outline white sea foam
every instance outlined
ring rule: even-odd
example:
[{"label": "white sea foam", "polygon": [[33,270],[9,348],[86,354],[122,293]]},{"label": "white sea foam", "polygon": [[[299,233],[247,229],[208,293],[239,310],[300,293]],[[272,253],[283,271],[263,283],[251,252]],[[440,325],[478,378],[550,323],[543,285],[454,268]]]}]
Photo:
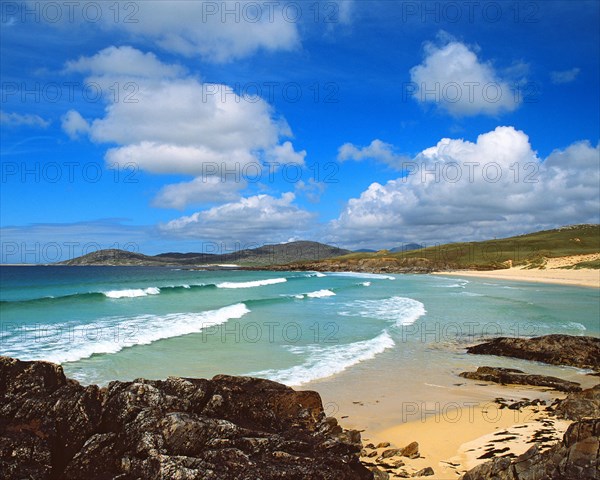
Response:
[{"label": "white sea foam", "polygon": [[[32,326],[31,332],[21,332],[21,336],[3,339],[3,354],[26,360],[45,360],[57,363],[71,362],[87,358],[95,354],[109,354],[116,353],[125,348],[137,345],[146,345],[162,339],[171,338],[199,332],[209,327],[225,323],[231,319],[237,319],[250,312],[244,303],[239,303],[217,309],[195,313],[177,313],[162,315],[140,315],[132,317],[107,317],[90,324],[68,324],[48,325],[41,332],[39,326]],[[30,342],[22,342],[22,335],[29,335],[37,339],[33,349]]]},{"label": "white sea foam", "polygon": [[367,287],[371,285],[371,282],[367,282],[369,281],[365,282],[362,282],[358,285],[361,285]]},{"label": "white sea foam", "polygon": [[156,295],[160,294],[160,288],[156,287],[150,287],[145,289],[132,289],[116,290],[105,292],[103,292],[106,297],[114,299],[142,297],[150,295]]},{"label": "white sea foam", "polygon": [[278,370],[266,370],[252,373],[248,375],[263,377],[292,386],[296,386],[337,374],[357,364],[374,358],[379,354],[395,345],[395,343],[387,331],[383,331],[379,336],[371,339],[348,344],[327,346],[323,345],[313,345],[302,347],[287,347],[292,353],[307,357],[303,363],[286,369]]},{"label": "white sea foam", "polygon": [[333,296],[337,295],[335,293],[331,291],[326,289],[316,291],[312,292],[306,294],[307,297],[312,298],[319,298]]},{"label": "white sea foam", "polygon": [[394,322],[395,326],[400,326],[413,324],[416,320],[426,313],[424,304],[416,300],[409,298],[396,296],[385,299],[377,300],[358,300],[350,302],[345,305],[349,310],[340,311],[339,314],[345,316],[353,316],[375,318]]},{"label": "white sea foam", "polygon": [[320,278],[328,276],[320,272],[316,271],[313,272],[310,272],[305,276],[310,277],[315,277]]},{"label": "white sea foam", "polygon": [[449,284],[445,284],[435,285],[435,287],[440,288],[465,288],[466,285],[470,283],[468,280],[459,280],[458,282]]},{"label": "white sea foam", "polygon": [[380,279],[395,280],[396,278],[392,276],[387,275],[370,273],[356,272],[328,272],[328,275],[332,276],[351,277],[355,278],[376,279]]},{"label": "white sea foam", "polygon": [[290,297],[298,299],[311,298],[321,298],[326,297],[335,296],[336,294],[330,290],[323,289],[317,291],[306,293],[286,295],[280,295],[286,297]]},{"label": "white sea foam", "polygon": [[219,288],[227,288],[231,289],[244,288],[249,288],[270,285],[287,282],[287,278],[276,278],[272,279],[269,279],[253,281],[243,282],[223,282],[216,285]]},{"label": "white sea foam", "polygon": [[563,325],[563,327],[570,329],[578,330],[583,331],[587,330],[585,326],[583,324],[576,322],[567,322],[569,323]]}]

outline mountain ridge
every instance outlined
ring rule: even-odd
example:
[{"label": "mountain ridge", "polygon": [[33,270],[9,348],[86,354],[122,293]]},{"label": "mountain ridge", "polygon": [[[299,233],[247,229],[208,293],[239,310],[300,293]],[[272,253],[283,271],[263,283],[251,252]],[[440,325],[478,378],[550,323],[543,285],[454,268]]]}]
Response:
[{"label": "mountain ridge", "polygon": [[224,254],[200,253],[189,252],[185,253],[169,252],[152,256],[139,253],[116,249],[108,249],[95,251],[79,257],[56,263],[56,265],[77,266],[175,266],[221,266],[234,264],[243,266],[256,267],[284,264],[301,261],[317,261],[351,253],[351,251],[318,242],[306,241],[298,241],[282,244],[265,245],[252,249],[245,249]]}]

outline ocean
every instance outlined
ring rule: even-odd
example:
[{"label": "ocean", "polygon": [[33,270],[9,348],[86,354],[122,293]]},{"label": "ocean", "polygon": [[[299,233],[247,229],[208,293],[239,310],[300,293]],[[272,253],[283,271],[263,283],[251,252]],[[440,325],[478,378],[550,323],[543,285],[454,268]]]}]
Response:
[{"label": "ocean", "polygon": [[355,273],[286,272],[222,270],[206,271],[159,267],[5,267],[0,267],[0,354],[27,360],[46,360],[62,364],[67,375],[84,383],[106,384],[112,380],[130,380],[141,377],[158,379],[173,376],[209,378],[217,374],[250,375],[272,379],[295,387],[330,380],[356,370],[363,372],[397,369],[415,375],[415,364],[422,370],[442,365],[451,370],[466,363],[462,346],[493,336],[534,336],[552,333],[600,335],[600,297],[597,289],[533,283],[423,275],[386,275]]}]

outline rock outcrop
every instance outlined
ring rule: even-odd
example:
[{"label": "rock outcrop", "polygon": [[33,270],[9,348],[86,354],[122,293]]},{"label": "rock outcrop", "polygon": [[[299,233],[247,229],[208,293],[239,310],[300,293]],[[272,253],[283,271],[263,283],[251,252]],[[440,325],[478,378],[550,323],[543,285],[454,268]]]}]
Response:
[{"label": "rock outcrop", "polygon": [[461,480],[542,480],[597,480],[600,476],[600,418],[581,421],[571,424],[565,434],[562,441],[544,452],[540,452],[537,446],[533,446],[523,454],[512,460],[507,457],[500,457],[473,468],[463,476]]},{"label": "rock outcrop", "polygon": [[588,418],[600,418],[600,384],[591,388],[578,392],[569,394],[565,399],[557,400],[552,407],[554,412],[558,417],[576,421]]},{"label": "rock outcrop", "polygon": [[503,356],[538,361],[555,365],[565,365],[596,370],[600,372],[600,338],[585,336],[575,336],[554,334],[532,338],[519,338],[499,337],[488,342],[467,348],[467,353]]},{"label": "rock outcrop", "polygon": [[521,370],[506,368],[483,366],[478,368],[476,372],[462,372],[458,376],[474,380],[478,380],[489,381],[502,384],[509,384],[526,385],[546,387],[565,392],[576,392],[582,390],[579,383],[567,381],[556,377],[531,374],[527,374]]},{"label": "rock outcrop", "polygon": [[130,382],[113,382],[103,389],[93,385],[85,387],[65,377],[61,366],[45,362],[26,362],[0,356],[0,471],[3,479],[58,480],[158,479],[185,480],[287,479],[360,480],[373,479],[373,474],[360,463],[358,456],[362,446],[359,432],[344,431],[333,418],[326,418],[319,395],[311,391],[295,391],[283,385],[266,380],[245,377],[217,376],[212,379],[169,378],[163,381],[137,380]]}]

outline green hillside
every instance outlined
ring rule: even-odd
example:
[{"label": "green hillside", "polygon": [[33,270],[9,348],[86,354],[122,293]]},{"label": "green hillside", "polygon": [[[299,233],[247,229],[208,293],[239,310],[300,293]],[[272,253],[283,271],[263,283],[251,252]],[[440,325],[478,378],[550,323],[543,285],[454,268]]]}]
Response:
[{"label": "green hillside", "polygon": [[[385,250],[373,253],[354,253],[326,260],[319,265],[306,263],[293,266],[297,268],[356,268],[367,267],[380,270],[393,271],[397,270],[416,271],[442,270],[454,268],[485,270],[507,268],[511,266],[524,265],[530,268],[543,268],[545,258],[559,257],[600,252],[600,225],[575,225],[552,230],[543,231],[507,238],[476,242],[455,243],[432,246],[419,250],[394,253]],[[599,268],[598,261],[592,261],[580,266],[587,268]]]}]

